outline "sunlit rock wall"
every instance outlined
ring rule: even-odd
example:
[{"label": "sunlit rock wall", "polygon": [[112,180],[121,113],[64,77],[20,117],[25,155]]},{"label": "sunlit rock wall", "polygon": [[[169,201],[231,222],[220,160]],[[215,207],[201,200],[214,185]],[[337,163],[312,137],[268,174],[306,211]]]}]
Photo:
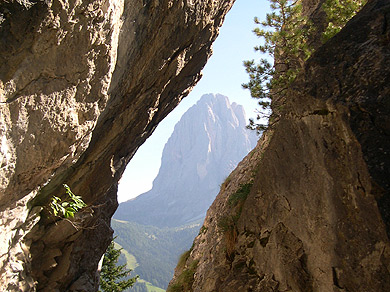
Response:
[{"label": "sunlit rock wall", "polygon": [[[309,59],[303,72],[289,88],[284,104],[275,104],[278,109],[273,125],[263,136],[254,151],[250,153],[230,176],[230,181],[222,186],[219,194],[209,210],[186,263],[178,266],[170,286],[175,291],[185,286],[185,291],[255,291],[343,291],[366,292],[390,291],[390,244],[389,240],[390,212],[390,141],[389,137],[390,95],[390,6],[387,0],[368,1],[367,6],[337,35],[323,46]],[[238,193],[243,184],[251,184],[250,191]]]}]

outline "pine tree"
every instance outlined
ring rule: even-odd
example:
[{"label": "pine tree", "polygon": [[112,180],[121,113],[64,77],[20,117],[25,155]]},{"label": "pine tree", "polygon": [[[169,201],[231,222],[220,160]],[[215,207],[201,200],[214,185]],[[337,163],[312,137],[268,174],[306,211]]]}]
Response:
[{"label": "pine tree", "polygon": [[344,26],[356,13],[358,11],[367,3],[367,0],[326,0],[324,4],[323,3],[323,8],[326,13],[327,17],[328,25],[323,35],[323,42],[325,42],[338,33]]},{"label": "pine tree", "polygon": [[[258,113],[257,120],[268,117],[271,110],[271,101],[279,97],[283,96],[283,92],[294,79],[306,60],[312,54],[307,42],[311,27],[307,19],[302,16],[302,8],[301,1],[283,0],[270,0],[272,12],[266,15],[266,21],[260,21],[255,17],[255,23],[262,26],[262,28],[257,27],[253,31],[256,35],[264,40],[264,44],[255,47],[255,50],[267,55],[267,58],[262,58],[258,64],[255,64],[254,60],[243,62],[250,79],[248,83],[242,85],[244,89],[249,89],[252,97],[258,99],[261,109]],[[266,124],[257,123],[251,119],[248,128],[255,130],[259,133],[267,128]]]},{"label": "pine tree", "polygon": [[[261,122],[250,119],[247,127],[260,133],[268,128],[268,119],[273,111],[275,115],[275,112],[271,107],[273,101],[282,99],[285,95],[285,91],[295,79],[299,72],[303,68],[305,61],[312,55],[313,50],[309,44],[310,36],[315,33],[313,26],[306,16],[302,16],[302,0],[270,0],[272,12],[267,14],[264,22],[255,17],[255,24],[262,26],[254,29],[254,33],[265,42],[263,44],[255,47],[255,50],[265,54],[266,58],[261,58],[257,64],[254,60],[248,61],[244,61],[244,65],[249,76],[249,82],[242,85],[244,89],[249,89],[252,97],[258,99],[261,109],[258,111],[257,120]],[[341,29],[356,13],[368,0],[326,0],[321,8],[326,12],[328,25],[323,35],[323,41],[325,42],[341,30]],[[267,121],[261,124],[262,119]]]},{"label": "pine tree", "polygon": [[138,278],[138,276],[131,278],[122,280],[123,278],[127,278],[130,274],[131,270],[126,269],[126,265],[118,265],[118,259],[121,253],[121,249],[116,249],[114,245],[114,241],[112,241],[108,247],[106,252],[104,256],[102,268],[100,274],[100,292],[119,292],[123,291],[128,288],[133,286]]}]

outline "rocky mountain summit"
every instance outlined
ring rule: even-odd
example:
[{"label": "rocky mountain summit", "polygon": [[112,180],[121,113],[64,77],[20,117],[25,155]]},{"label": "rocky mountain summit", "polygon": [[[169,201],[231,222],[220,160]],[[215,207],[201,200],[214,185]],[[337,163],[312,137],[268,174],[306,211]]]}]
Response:
[{"label": "rocky mountain summit", "polygon": [[389,239],[390,157],[390,28],[389,24],[390,6],[388,1],[374,0],[369,2],[344,28],[341,32],[318,49],[307,62],[304,69],[288,90],[276,121],[264,134],[256,147],[239,165],[232,173],[209,210],[203,225],[187,258],[178,265],[168,291],[195,291],[199,292],[216,291],[251,291],[255,292],[274,291],[328,291],[379,292],[390,291],[390,243]]},{"label": "rocky mountain summit", "polygon": [[249,151],[254,148],[257,138],[253,132],[246,129],[246,119],[243,107],[235,103],[231,104],[226,96],[218,94],[203,95],[200,100],[185,113],[177,124],[163,151],[161,167],[151,190],[141,195],[136,198],[120,204],[114,218],[122,220],[131,221],[146,225],[151,225],[161,227],[171,227],[184,225],[204,218],[207,210],[217,195],[220,185],[223,181]]},{"label": "rocky mountain summit", "polygon": [[[157,125],[188,93],[201,77],[201,70],[211,54],[211,45],[217,36],[221,25],[234,0],[171,1],[93,0],[80,1],[70,0],[44,0],[17,1],[0,1],[0,224],[0,291],[96,291],[98,283],[98,263],[113,236],[109,221],[117,206],[117,184],[127,164],[137,149],[153,131]],[[52,196],[67,198],[63,185],[65,183],[89,205],[71,219],[57,218],[49,211]]]}]

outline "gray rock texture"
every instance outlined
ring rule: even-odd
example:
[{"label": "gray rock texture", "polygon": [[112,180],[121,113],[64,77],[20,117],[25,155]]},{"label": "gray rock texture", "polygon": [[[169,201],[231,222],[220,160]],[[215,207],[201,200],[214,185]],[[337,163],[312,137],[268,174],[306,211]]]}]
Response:
[{"label": "gray rock texture", "polygon": [[[230,181],[224,185],[209,211],[186,264],[178,265],[170,288],[191,287],[185,291],[306,291],[332,291],[367,292],[390,291],[390,258],[389,225],[390,141],[389,137],[390,95],[390,31],[389,26],[390,6],[388,1],[369,1],[363,10],[334,38],[318,49],[307,63],[305,69],[288,91],[285,102],[274,125],[265,133],[254,150],[242,161],[231,175]],[[246,183],[249,187],[246,192],[238,192]]]},{"label": "gray rock texture", "polygon": [[228,97],[218,94],[206,94],[200,100],[185,113],[177,124],[163,151],[161,165],[159,172],[153,183],[153,188],[149,191],[132,200],[120,204],[114,218],[121,220],[131,221],[146,225],[151,225],[161,227],[176,227],[196,221],[204,219],[206,212],[218,193],[220,185],[227,176],[256,144],[257,138],[255,133],[246,129],[246,119],[243,107],[235,103],[230,104]]},{"label": "gray rock texture", "polygon": [[[218,29],[234,0],[200,0],[196,1],[148,0],[79,0],[15,1],[0,2],[0,164],[0,218],[2,226],[0,233],[0,291],[95,291],[97,287],[97,265],[111,238],[110,219],[117,206],[116,193],[118,181],[126,165],[137,149],[153,131],[161,119],[171,111],[199,80],[201,70],[211,53],[211,45],[218,33]],[[89,206],[70,220],[52,217],[48,204],[53,194],[65,198],[63,183],[68,184],[76,195],[80,195]]]}]

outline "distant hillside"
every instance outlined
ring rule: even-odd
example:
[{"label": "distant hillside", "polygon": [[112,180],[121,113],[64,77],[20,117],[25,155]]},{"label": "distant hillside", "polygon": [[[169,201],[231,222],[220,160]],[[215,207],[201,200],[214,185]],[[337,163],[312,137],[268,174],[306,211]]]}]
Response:
[{"label": "distant hillside", "polygon": [[[127,262],[129,268],[133,269],[132,275],[139,275],[141,279],[136,287],[127,291],[138,291],[142,292],[151,291],[151,285],[146,284],[143,280],[147,280],[151,284],[157,287],[166,288],[172,276],[180,254],[189,249],[200,228],[201,222],[196,223],[189,226],[170,228],[159,228],[151,226],[145,226],[132,222],[121,221],[113,219],[112,226],[115,231],[116,241],[123,249],[121,259],[122,264]],[[145,288],[149,286],[149,289]]]},{"label": "distant hillside", "polygon": [[175,127],[174,131],[164,148],[161,167],[151,190],[132,200],[120,204],[114,218],[122,220],[137,222],[141,224],[163,227],[169,227],[180,226],[204,218],[207,210],[217,194],[221,183],[249,151],[255,146],[257,139],[256,135],[245,128],[246,124],[246,119],[243,107],[235,103],[230,104],[228,98],[222,95],[207,94],[203,96],[198,103],[189,109],[182,117]]}]

